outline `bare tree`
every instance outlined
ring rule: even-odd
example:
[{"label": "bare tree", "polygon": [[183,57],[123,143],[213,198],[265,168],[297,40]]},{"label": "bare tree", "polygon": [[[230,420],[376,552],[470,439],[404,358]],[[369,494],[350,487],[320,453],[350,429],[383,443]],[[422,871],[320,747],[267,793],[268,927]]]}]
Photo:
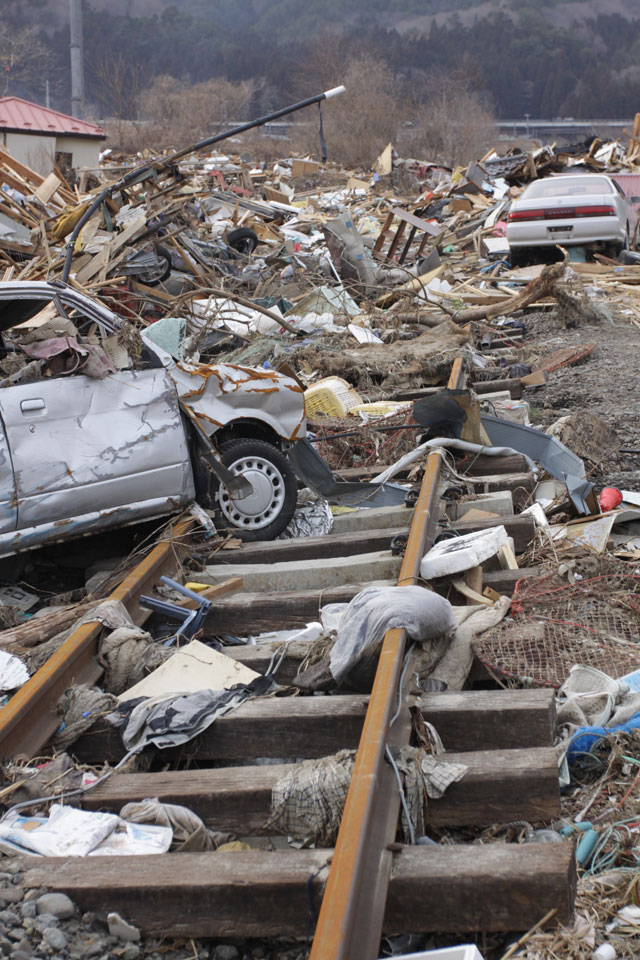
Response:
[{"label": "bare tree", "polygon": [[342,81],[346,88],[346,94],[328,102],[324,107],[325,115],[324,127],[329,154],[348,166],[370,165],[388,142],[394,139],[400,119],[401,111],[396,83],[393,75],[384,62],[365,55],[350,64],[344,71]]},{"label": "bare tree", "polygon": [[236,83],[220,78],[193,85],[187,85],[169,76],[155,77],[152,84],[142,95],[141,108],[150,128],[148,133],[157,146],[175,146],[189,144],[214,133],[218,128],[243,119],[253,94],[253,85],[250,81]]},{"label": "bare tree", "polygon": [[496,135],[495,119],[489,106],[462,73],[429,75],[421,86],[413,85],[420,91],[419,96],[413,95],[411,109],[413,123],[412,134],[405,139],[406,151],[454,167],[482,155]]},{"label": "bare tree", "polygon": [[0,24],[0,68],[2,75],[1,84],[2,96],[6,96],[17,88],[42,89],[42,81],[52,63],[51,51],[40,41],[37,29],[32,26],[14,29],[4,19]]}]

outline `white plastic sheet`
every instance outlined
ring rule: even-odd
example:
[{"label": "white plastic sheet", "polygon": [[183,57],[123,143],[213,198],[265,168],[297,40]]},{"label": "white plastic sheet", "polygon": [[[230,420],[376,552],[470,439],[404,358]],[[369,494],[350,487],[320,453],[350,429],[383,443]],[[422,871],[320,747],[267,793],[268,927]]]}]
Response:
[{"label": "white plastic sheet", "polygon": [[10,811],[0,824],[0,844],[18,852],[42,856],[111,856],[156,854],[168,852],[174,834],[170,827],[132,823],[122,820],[114,814],[80,810],[72,807],[53,804],[48,817],[25,816]]}]

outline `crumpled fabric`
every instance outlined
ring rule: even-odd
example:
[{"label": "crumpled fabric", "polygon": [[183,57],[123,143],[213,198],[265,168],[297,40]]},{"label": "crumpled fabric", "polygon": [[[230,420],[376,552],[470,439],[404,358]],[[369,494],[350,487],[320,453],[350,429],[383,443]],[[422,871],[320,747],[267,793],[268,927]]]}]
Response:
[{"label": "crumpled fabric", "polygon": [[163,803],[157,798],[148,798],[141,801],[128,803],[120,811],[119,818],[130,822],[170,827],[174,833],[170,850],[178,852],[208,852],[216,849],[216,843],[200,817],[187,807],[180,805]]},{"label": "crumpled fabric", "polygon": [[270,678],[258,676],[249,684],[237,684],[229,690],[202,690],[191,693],[180,693],[128,701],[120,704],[118,711],[111,714],[107,719],[121,729],[122,740],[127,751],[135,753],[150,745],[163,749],[177,746],[189,741],[204,731],[218,718],[225,715],[250,698],[269,694],[275,685]]},{"label": "crumpled fabric", "polygon": [[559,689],[557,710],[558,726],[565,729],[561,731],[564,736],[573,733],[572,728],[583,726],[603,726],[607,727],[624,723],[640,710],[640,693],[631,690],[625,682],[613,679],[601,671],[587,666],[573,665],[565,683]]},{"label": "crumpled fabric", "polygon": [[61,718],[60,726],[53,738],[52,743],[57,750],[63,750],[72,744],[84,733],[91,728],[100,717],[106,716],[117,704],[116,698],[112,695],[103,691],[96,687],[91,687],[85,684],[77,684],[67,690],[60,698],[57,705],[57,711]]},{"label": "crumpled fabric", "polygon": [[632,690],[623,680],[616,680],[595,668],[574,664],[567,679],[558,692],[557,711],[558,729],[561,740],[560,750],[566,746],[567,758],[570,764],[578,752],[586,752],[600,739],[610,733],[621,731],[628,732],[640,726],[640,693]]},{"label": "crumpled fabric", "polygon": [[503,596],[498,599],[492,607],[483,607],[479,609],[472,607],[455,608],[455,613],[458,623],[454,638],[432,673],[432,679],[440,682],[444,688],[451,691],[462,690],[471,669],[474,657],[472,645],[475,638],[502,621],[510,607],[511,599]]},{"label": "crumpled fabric", "polygon": [[173,653],[171,649],[155,642],[147,631],[135,626],[123,626],[115,629],[100,642],[98,661],[105,671],[104,685],[114,694],[119,695],[141,680],[164,662]]},{"label": "crumpled fabric", "polygon": [[292,837],[304,846],[334,847],[337,836],[355,761],[355,750],[342,750],[335,754],[322,758],[307,760],[297,764],[272,787],[271,814],[264,828]]},{"label": "crumpled fabric", "polygon": [[353,598],[341,618],[338,628],[338,638],[331,651],[330,658],[330,670],[337,683],[345,682],[360,667],[366,667],[366,661],[377,659],[386,631],[393,628],[404,628],[410,639],[424,644],[441,642],[440,660],[457,626],[457,622],[451,605],[447,600],[421,586],[399,586],[388,587],[372,586],[364,589]]},{"label": "crumpled fabric", "polygon": [[[272,787],[271,814],[264,828],[284,834],[303,846],[333,847],[336,841],[355,762],[356,750],[343,750],[333,755],[296,764]],[[461,779],[469,768],[465,764],[451,762],[441,756],[430,755],[424,748],[405,747],[394,752],[394,759],[401,775],[409,812],[416,836],[424,835],[425,830],[427,798],[440,798],[451,784]],[[442,743],[434,728],[429,725],[437,753],[445,753]],[[404,820],[405,836],[409,837],[408,824]]]},{"label": "crumpled fabric", "polygon": [[297,507],[290,522],[278,539],[291,539],[312,536],[317,536],[329,534],[333,526],[333,515],[327,501],[310,490],[306,488],[299,492]]},{"label": "crumpled fabric", "polygon": [[[427,753],[423,747],[404,746],[393,757],[403,777],[405,797],[415,836],[419,837],[425,834],[427,822],[426,814],[427,806],[427,799],[440,799],[451,784],[462,779],[468,770],[466,765],[450,761],[442,757]],[[410,838],[409,826],[403,808],[401,820],[404,837],[407,843]]]},{"label": "crumpled fabric", "polygon": [[32,344],[22,346],[23,351],[32,358],[46,361],[47,370],[52,376],[66,375],[81,373],[96,379],[103,379],[109,374],[116,373],[115,369],[111,364],[103,348],[97,344],[79,343],[75,336],[53,338]]}]

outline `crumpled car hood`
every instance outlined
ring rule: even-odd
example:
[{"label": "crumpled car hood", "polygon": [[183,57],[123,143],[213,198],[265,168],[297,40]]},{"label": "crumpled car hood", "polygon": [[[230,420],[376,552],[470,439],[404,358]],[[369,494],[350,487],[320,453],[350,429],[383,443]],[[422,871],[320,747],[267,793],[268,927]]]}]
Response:
[{"label": "crumpled car hood", "polygon": [[226,364],[207,365],[180,361],[166,366],[167,372],[175,382],[180,399],[191,407],[208,435],[232,421],[245,418],[259,420],[271,427],[282,439],[292,441],[306,436],[306,426],[303,391],[295,380],[276,371]]}]

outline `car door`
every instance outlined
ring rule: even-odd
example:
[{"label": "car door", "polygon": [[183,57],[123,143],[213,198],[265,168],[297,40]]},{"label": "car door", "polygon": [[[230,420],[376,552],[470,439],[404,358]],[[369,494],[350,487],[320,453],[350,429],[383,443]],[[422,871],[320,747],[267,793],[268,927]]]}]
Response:
[{"label": "car door", "polygon": [[18,520],[17,500],[14,474],[12,461],[3,422],[0,417],[0,534],[13,532],[16,528]]},{"label": "car door", "polygon": [[17,525],[18,530],[129,504],[142,505],[161,498],[175,498],[176,509],[193,499],[193,483],[189,456],[174,385],[164,369],[124,370],[100,380],[78,375],[57,377],[0,389],[0,409],[12,457],[18,508]]}]

